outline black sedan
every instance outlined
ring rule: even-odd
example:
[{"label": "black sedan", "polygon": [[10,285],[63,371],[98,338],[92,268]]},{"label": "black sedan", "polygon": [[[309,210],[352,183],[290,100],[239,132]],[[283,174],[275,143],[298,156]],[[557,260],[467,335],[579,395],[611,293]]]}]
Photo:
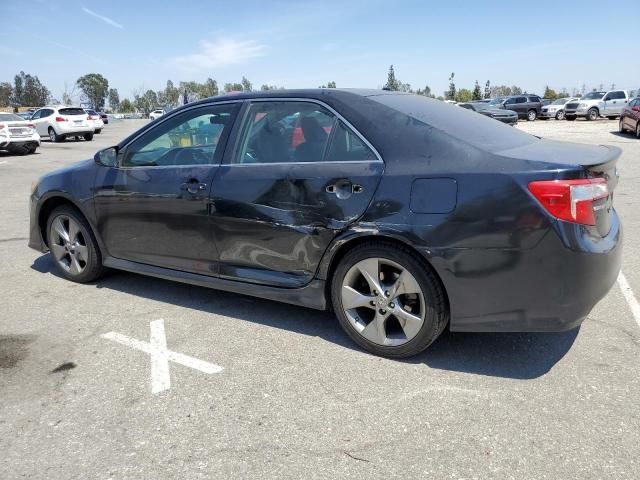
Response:
[{"label": "black sedan", "polygon": [[467,103],[458,104],[458,106],[477,112],[488,117],[493,118],[509,125],[516,125],[518,120],[518,116],[516,112],[502,108],[498,108],[494,105],[490,105],[489,103],[481,102],[471,102]]},{"label": "black sedan", "polygon": [[617,180],[616,162],[621,150],[611,146],[590,146],[540,139],[469,111],[421,96],[384,91],[319,89],[245,93],[202,100],[177,109],[137,131],[116,146],[99,151],[94,158],[42,177],[33,187],[29,246],[50,255],[61,274],[74,282],[92,282],[108,267],[320,309],[332,309],[350,338],[368,351],[390,357],[406,357],[424,350],[447,326],[454,331],[557,331],[576,327],[615,282],[620,267],[622,230],[612,200]]}]

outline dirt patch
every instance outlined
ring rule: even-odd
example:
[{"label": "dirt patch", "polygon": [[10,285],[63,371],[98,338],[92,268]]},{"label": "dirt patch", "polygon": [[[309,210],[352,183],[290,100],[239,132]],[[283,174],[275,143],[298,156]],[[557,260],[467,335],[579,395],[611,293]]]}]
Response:
[{"label": "dirt patch", "polygon": [[26,358],[29,352],[28,347],[37,337],[36,335],[0,335],[0,367],[5,369],[14,368],[18,363]]}]

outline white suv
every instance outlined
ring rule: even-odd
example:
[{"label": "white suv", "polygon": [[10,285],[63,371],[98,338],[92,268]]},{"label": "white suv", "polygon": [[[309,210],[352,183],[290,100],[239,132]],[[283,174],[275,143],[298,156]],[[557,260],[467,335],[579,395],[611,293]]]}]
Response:
[{"label": "white suv", "polygon": [[6,112],[0,112],[0,150],[6,150],[11,153],[24,154],[34,153],[40,145],[40,137],[35,130],[34,125],[15,114]]},{"label": "white suv", "polygon": [[149,114],[149,116],[150,120],[154,120],[164,115],[164,110],[160,109],[156,110],[155,110]]},{"label": "white suv", "polygon": [[70,107],[62,106],[52,107],[44,107],[36,111],[31,118],[30,122],[35,125],[38,134],[42,137],[46,136],[53,142],[59,142],[68,137],[82,137],[88,141],[92,141],[94,134],[94,126],[86,112],[81,107]]}]

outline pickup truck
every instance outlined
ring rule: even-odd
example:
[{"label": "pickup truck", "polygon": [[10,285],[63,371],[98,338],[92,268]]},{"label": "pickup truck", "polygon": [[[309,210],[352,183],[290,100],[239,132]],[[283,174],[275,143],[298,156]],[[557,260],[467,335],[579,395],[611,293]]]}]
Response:
[{"label": "pickup truck", "polygon": [[628,92],[624,90],[612,90],[607,92],[597,91],[589,92],[580,99],[565,105],[565,118],[568,120],[574,120],[578,117],[584,117],[588,120],[595,120],[601,117],[606,117],[612,119],[619,117],[626,106],[630,98]]}]

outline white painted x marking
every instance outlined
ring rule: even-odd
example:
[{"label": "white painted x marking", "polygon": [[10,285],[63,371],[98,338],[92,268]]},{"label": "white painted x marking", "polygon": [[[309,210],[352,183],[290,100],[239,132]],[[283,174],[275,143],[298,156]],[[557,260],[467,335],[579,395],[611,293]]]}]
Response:
[{"label": "white painted x marking", "polygon": [[171,385],[170,378],[169,361],[209,374],[218,373],[222,371],[222,367],[193,357],[168,350],[167,345],[164,326],[164,320],[161,319],[150,322],[150,343],[141,341],[116,332],[111,332],[101,335],[101,337],[121,344],[149,354],[151,361],[151,377],[152,393],[155,394],[169,389]]}]

